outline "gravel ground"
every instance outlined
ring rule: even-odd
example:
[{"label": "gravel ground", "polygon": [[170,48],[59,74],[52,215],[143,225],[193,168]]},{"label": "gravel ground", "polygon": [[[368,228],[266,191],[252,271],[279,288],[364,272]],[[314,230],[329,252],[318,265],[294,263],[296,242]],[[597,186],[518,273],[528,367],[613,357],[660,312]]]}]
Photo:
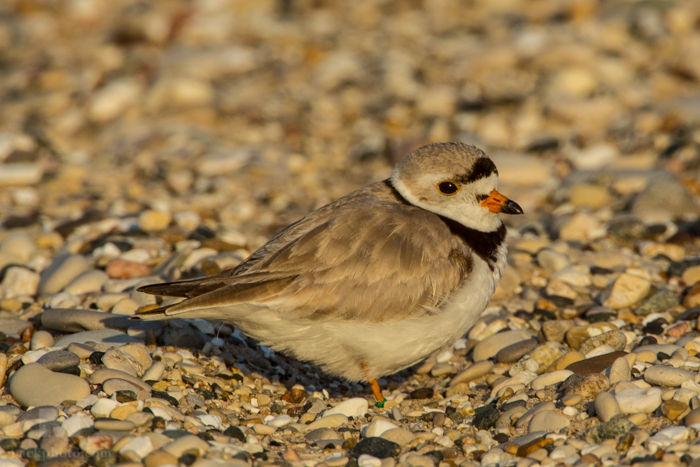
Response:
[{"label": "gravel ground", "polygon": [[[123,0],[4,0],[0,8],[0,467],[158,466],[283,465],[453,467],[479,465],[700,465],[700,209],[700,1],[415,1],[207,0],[142,2]],[[387,177],[394,163],[415,147],[435,141],[463,141],[482,147],[499,166],[502,193],[521,204],[526,215],[508,218],[509,265],[492,302],[472,330],[451,349],[422,365],[379,380],[388,403],[377,409],[368,387],[326,377],[315,368],[256,345],[233,327],[199,320],[137,323],[127,317],[161,300],[135,291],[141,285],[204,275],[235,266],[281,227],[352,190]]]}]

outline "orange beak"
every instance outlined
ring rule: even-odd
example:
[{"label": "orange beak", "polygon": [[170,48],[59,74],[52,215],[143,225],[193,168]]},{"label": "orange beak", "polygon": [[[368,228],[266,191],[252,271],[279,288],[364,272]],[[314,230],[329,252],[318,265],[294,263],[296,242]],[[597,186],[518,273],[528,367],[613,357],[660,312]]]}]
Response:
[{"label": "orange beak", "polygon": [[494,213],[517,214],[523,214],[523,210],[518,204],[504,196],[494,189],[485,200],[480,205],[487,208]]}]

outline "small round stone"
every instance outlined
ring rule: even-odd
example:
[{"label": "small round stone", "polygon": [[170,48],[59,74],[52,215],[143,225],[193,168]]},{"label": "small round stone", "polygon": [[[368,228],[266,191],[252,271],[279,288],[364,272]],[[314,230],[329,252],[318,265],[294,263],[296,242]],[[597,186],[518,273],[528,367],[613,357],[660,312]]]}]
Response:
[{"label": "small round stone", "polygon": [[40,349],[46,347],[51,347],[54,343],[54,338],[49,332],[42,330],[35,332],[32,337],[30,345],[31,350],[35,350]]}]

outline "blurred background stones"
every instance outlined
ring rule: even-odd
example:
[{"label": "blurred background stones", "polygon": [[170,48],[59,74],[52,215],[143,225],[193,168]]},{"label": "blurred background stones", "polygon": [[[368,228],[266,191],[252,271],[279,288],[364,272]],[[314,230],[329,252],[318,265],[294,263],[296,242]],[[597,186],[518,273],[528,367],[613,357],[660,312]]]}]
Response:
[{"label": "blurred background stones", "polygon": [[[236,465],[284,461],[294,466],[324,464],[393,467],[393,456],[404,466],[471,465],[505,462],[617,465],[636,462],[697,463],[700,414],[700,218],[700,1],[626,0],[397,1],[251,0],[7,0],[0,2],[0,385],[0,449],[29,463],[69,452],[68,436],[93,461],[206,466],[219,456]],[[482,147],[498,165],[502,192],[523,206],[526,215],[504,218],[509,228],[509,264],[489,307],[463,340],[417,367],[380,380],[388,402],[383,410],[367,404],[367,388],[324,376],[314,368],[261,347],[230,326],[201,320],[137,323],[127,317],[164,300],[135,291],[141,285],[214,273],[237,265],[279,229],[348,192],[387,177],[396,162],[421,144],[457,140]]]}]

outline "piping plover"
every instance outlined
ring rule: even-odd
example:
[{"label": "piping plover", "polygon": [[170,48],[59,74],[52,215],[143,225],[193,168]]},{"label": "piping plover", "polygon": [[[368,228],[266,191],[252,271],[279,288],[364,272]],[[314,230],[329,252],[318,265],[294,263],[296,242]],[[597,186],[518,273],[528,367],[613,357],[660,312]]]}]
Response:
[{"label": "piping plover", "polygon": [[494,163],[477,147],[459,143],[430,144],[413,151],[395,166],[389,179],[371,184],[315,211],[280,232],[239,266],[207,277],[141,287],[141,292],[185,298],[182,302],[137,314],[137,319],[200,318],[230,322],[266,346],[318,365],[329,373],[353,381],[369,381],[379,405],[385,400],[375,379],[404,369],[449,347],[472,326],[486,306],[506,266],[506,229],[497,214],[521,214],[523,209],[497,191],[498,177]]}]

